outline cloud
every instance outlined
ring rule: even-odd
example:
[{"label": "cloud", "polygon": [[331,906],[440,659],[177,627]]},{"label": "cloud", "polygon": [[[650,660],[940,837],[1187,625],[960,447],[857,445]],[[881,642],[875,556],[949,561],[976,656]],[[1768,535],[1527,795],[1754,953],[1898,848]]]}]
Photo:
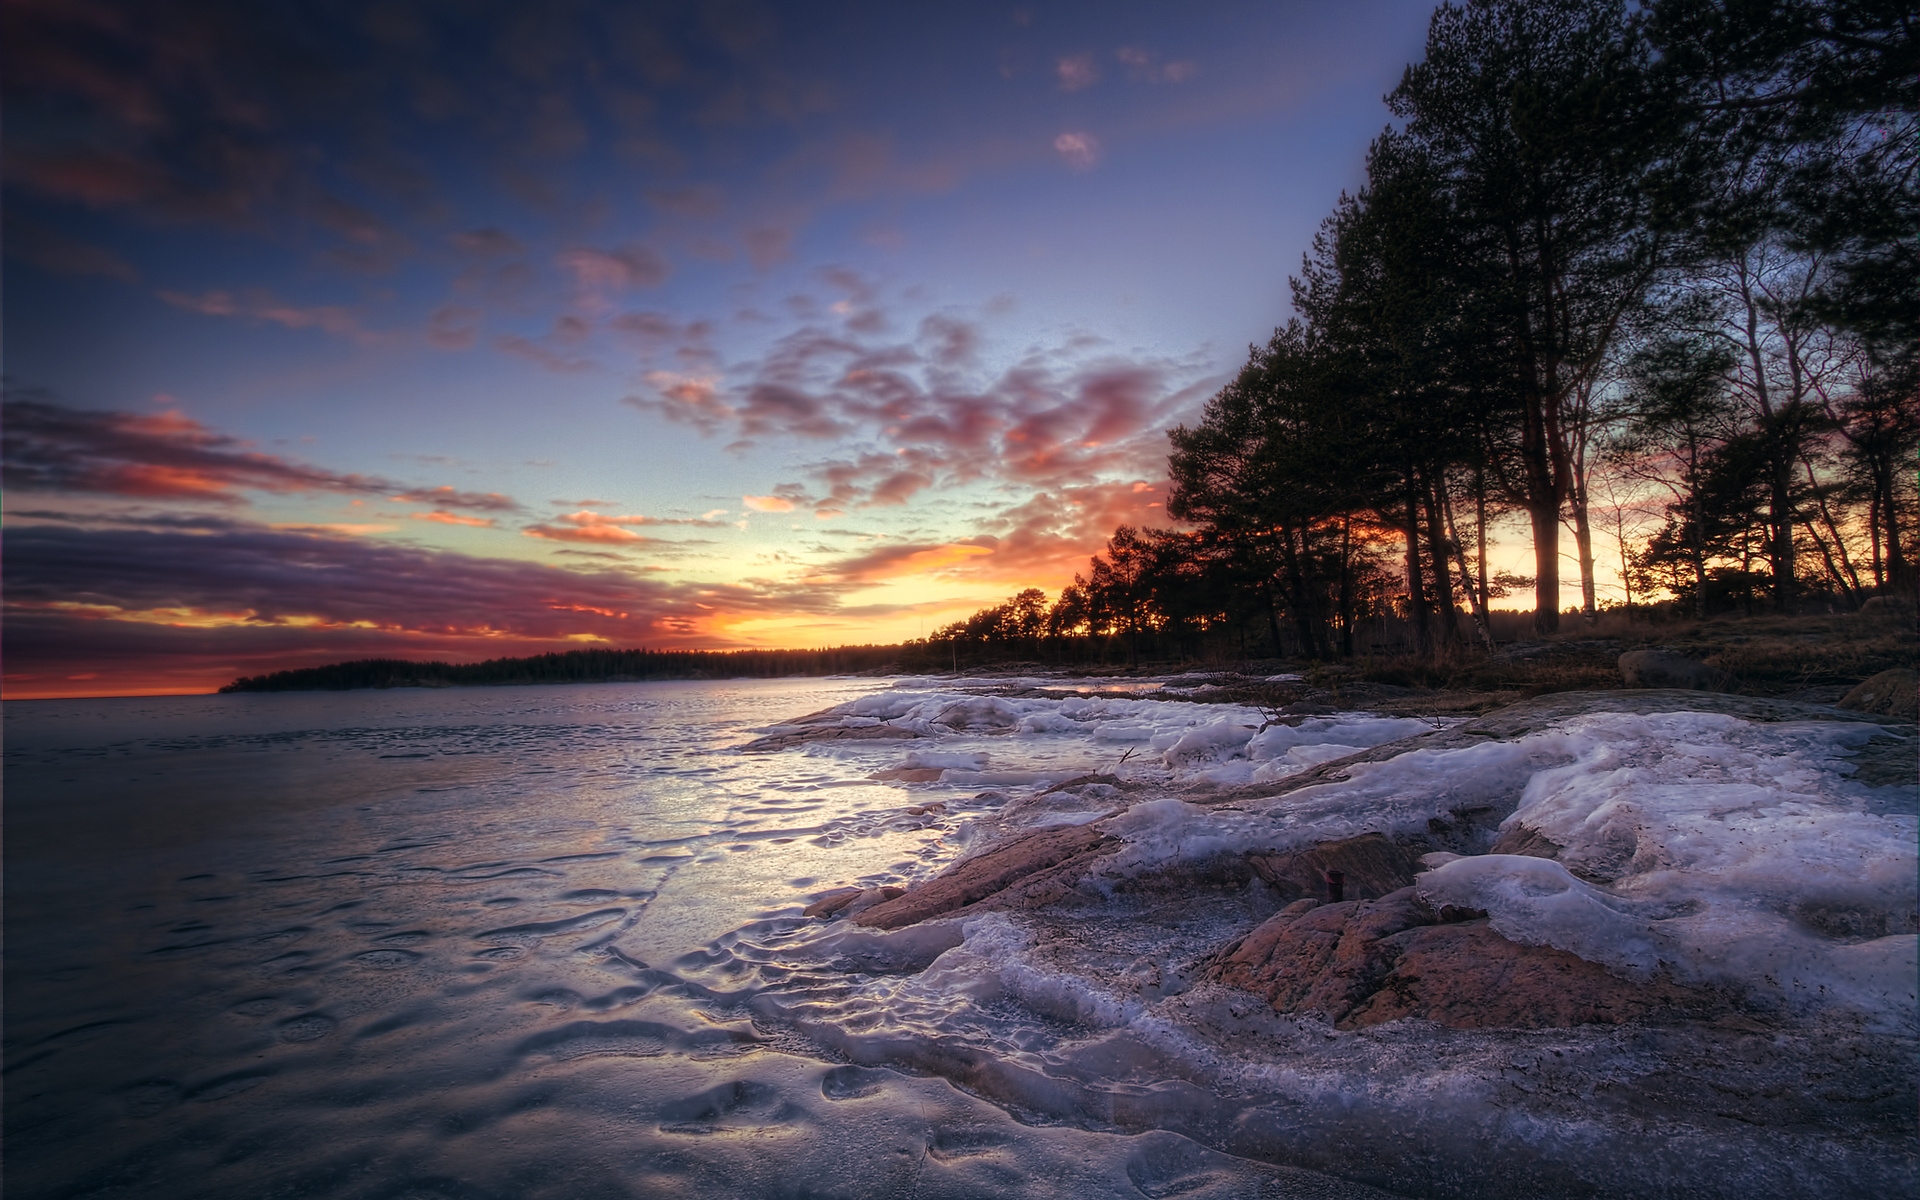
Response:
[{"label": "cloud", "polygon": [[557,258],[558,265],[571,273],[580,292],[598,296],[639,288],[657,287],[666,281],[671,272],[665,260],[644,246],[629,245],[610,250],[576,248],[562,252]]},{"label": "cloud", "polygon": [[105,277],[128,283],[139,282],[139,271],[111,250],[76,238],[11,211],[7,218],[6,253],[48,271],[68,275]]},{"label": "cloud", "polygon": [[698,219],[710,218],[718,215],[725,205],[725,196],[719,187],[711,185],[687,185],[668,188],[649,188],[643,193],[647,201],[659,210],[675,215]]},{"label": "cloud", "polygon": [[449,234],[448,241],[463,252],[484,258],[494,258],[524,255],[525,249],[519,240],[505,231],[492,226]]},{"label": "cloud", "polygon": [[515,511],[521,506],[513,499],[500,493],[463,491],[444,485],[439,487],[412,489],[398,492],[390,497],[393,501],[436,505],[445,508],[461,508],[480,511],[504,512]]},{"label": "cloud", "polygon": [[946,543],[901,543],[885,545],[859,555],[834,560],[816,571],[816,577],[853,582],[870,583],[889,579],[951,574],[953,568],[994,554],[992,538]]},{"label": "cloud", "polygon": [[1190,60],[1178,60],[1162,63],[1151,53],[1138,47],[1122,47],[1115,52],[1115,59],[1125,67],[1129,78],[1138,82],[1180,84],[1197,74],[1197,64]]},{"label": "cloud", "polygon": [[683,542],[667,542],[632,532],[633,527],[666,526],[722,527],[723,523],[709,519],[679,518],[660,518],[637,514],[616,515],[598,513],[585,508],[554,518],[557,523],[541,523],[525,527],[524,535],[549,540],[593,544],[620,545],[650,544],[657,545],[683,545]]},{"label": "cloud", "polygon": [[789,512],[794,510],[796,505],[794,500],[783,496],[774,495],[772,496],[742,496],[742,502],[744,507],[750,511],[765,513]]},{"label": "cloud", "polygon": [[496,519],[465,516],[442,510],[420,513],[410,513],[411,519],[448,525],[483,528],[493,528],[497,526]]},{"label": "cloud", "polygon": [[71,409],[40,400],[9,397],[5,404],[5,482],[12,489],[244,504],[244,492],[380,495],[442,508],[508,511],[519,507],[511,498],[497,493],[464,492],[448,487],[415,490],[375,476],[333,472],[297,461],[248,449],[246,443],[173,411],[151,414]]},{"label": "cloud", "polygon": [[523,358],[557,374],[578,374],[596,369],[596,364],[591,360],[559,352],[523,335],[502,333],[491,339],[491,343],[496,349]]},{"label": "cloud", "polygon": [[754,616],[833,613],[848,584],[825,579],[785,585],[752,580],[723,584],[666,582],[643,571],[607,567],[571,569],[524,561],[487,558],[352,537],[225,522],[196,529],[22,525],[8,529],[5,649],[9,695],[60,694],[69,675],[95,672],[101,679],[81,693],[173,688],[206,690],[237,674],[357,657],[408,655],[473,659],[563,649],[587,640],[622,646],[726,647],[725,623]]},{"label": "cloud", "polygon": [[1059,134],[1053,141],[1053,148],[1070,169],[1077,171],[1088,171],[1098,164],[1100,154],[1100,144],[1092,134],[1082,131],[1070,131]]},{"label": "cloud", "polygon": [[430,343],[442,349],[455,350],[470,348],[477,340],[477,324],[482,314],[475,308],[456,304],[448,304],[436,309],[429,319],[426,336]]},{"label": "cloud", "polygon": [[268,323],[294,330],[314,329],[364,342],[376,340],[380,335],[363,328],[357,315],[345,306],[329,305],[303,307],[285,303],[260,290],[251,290],[238,296],[223,290],[211,290],[196,296],[175,291],[160,291],[159,297],[171,306],[204,315],[235,318],[254,324]]},{"label": "cloud", "polygon": [[1070,93],[1087,89],[1099,81],[1099,74],[1094,58],[1090,53],[1060,58],[1056,64],[1056,74],[1061,91]]},{"label": "cloud", "polygon": [[[837,442],[834,452],[805,467],[822,492],[817,498],[786,497],[825,513],[909,502],[923,493],[983,481],[1028,488],[1079,486],[1104,479],[1156,477],[1165,469],[1165,427],[1188,418],[1220,381],[1204,372],[1204,360],[1120,356],[1097,339],[1074,335],[1051,347],[1037,347],[991,374],[982,371],[986,338],[978,324],[955,312],[941,312],[922,319],[910,338],[896,342],[814,320],[777,340],[759,359],[735,364],[722,375],[654,371],[645,376],[648,392],[627,397],[626,403],[713,434],[730,433],[741,445],[763,440]],[[859,277],[834,275],[828,280],[852,301],[882,303]]]},{"label": "cloud", "polygon": [[764,270],[790,257],[794,233],[791,229],[776,227],[760,227],[747,231],[743,236],[743,242],[750,262],[758,269]]}]

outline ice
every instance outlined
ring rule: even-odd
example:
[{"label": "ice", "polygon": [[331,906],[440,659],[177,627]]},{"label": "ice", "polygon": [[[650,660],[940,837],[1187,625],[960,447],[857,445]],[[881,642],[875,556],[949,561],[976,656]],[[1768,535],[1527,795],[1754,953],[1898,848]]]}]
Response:
[{"label": "ice", "polygon": [[1555,737],[1572,761],[1536,772],[1505,827],[1525,826],[1561,845],[1558,862],[1495,855],[1449,862],[1422,878],[1422,893],[1433,901],[1488,911],[1497,930],[1515,940],[1552,945],[1611,966],[1643,974],[1662,964],[1682,979],[1754,988],[1794,1007],[1844,1005],[1884,1025],[1912,1026],[1915,1000],[1917,821],[1910,813],[1876,811],[1840,753],[1876,734],[1875,726],[1828,722],[1762,724],[1713,713],[1597,714],[1569,719]]},{"label": "ice", "polygon": [[911,750],[906,753],[905,766],[912,769],[949,768],[977,771],[985,769],[988,759],[987,753],[975,751],[955,751]]},{"label": "ice", "polygon": [[1435,722],[1423,719],[1343,715],[1326,717],[1310,717],[1295,725],[1275,724],[1258,732],[1248,744],[1248,756],[1257,760],[1274,759],[1295,748],[1335,744],[1359,749],[1431,732],[1438,727]]},{"label": "ice", "polygon": [[1168,766],[1177,768],[1201,762],[1215,762],[1229,758],[1244,757],[1258,726],[1228,719],[1180,731],[1171,731],[1161,736],[1173,738],[1164,748],[1158,746],[1159,738],[1155,739],[1156,748],[1162,748],[1162,759]]}]

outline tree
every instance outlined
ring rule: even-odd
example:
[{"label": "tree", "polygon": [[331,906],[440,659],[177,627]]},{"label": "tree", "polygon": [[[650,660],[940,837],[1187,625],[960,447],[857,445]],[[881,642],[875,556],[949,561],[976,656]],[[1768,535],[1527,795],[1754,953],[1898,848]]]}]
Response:
[{"label": "tree", "polygon": [[1501,368],[1515,403],[1510,453],[1498,458],[1508,495],[1529,514],[1536,561],[1535,629],[1548,633],[1559,625],[1559,516],[1572,491],[1572,452],[1566,416],[1593,381],[1628,313],[1638,305],[1661,265],[1672,175],[1667,157],[1675,132],[1651,74],[1642,21],[1617,0],[1473,0],[1464,6],[1443,5],[1432,18],[1424,61],[1410,67],[1388,102],[1445,181],[1462,238],[1472,249],[1485,304],[1495,318],[1481,353]]}]

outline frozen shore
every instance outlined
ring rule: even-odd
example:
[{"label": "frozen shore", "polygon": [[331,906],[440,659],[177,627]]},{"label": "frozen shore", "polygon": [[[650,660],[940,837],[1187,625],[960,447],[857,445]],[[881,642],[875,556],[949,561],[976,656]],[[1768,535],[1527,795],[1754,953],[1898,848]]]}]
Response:
[{"label": "frozen shore", "polygon": [[[823,906],[833,923],[781,952],[856,970],[857,984],[835,997],[770,988],[754,1001],[761,1019],[792,1024],[850,1061],[940,1074],[1031,1119],[1178,1132],[1216,1150],[1415,1195],[1886,1195],[1916,1186],[1916,789],[1914,728],[1817,705],[1664,690],[1557,694],[1468,719],[1281,712],[1109,695],[1049,695],[1020,680],[959,691],[915,681],[764,731],[756,750],[861,756],[883,778],[983,786],[958,862],[908,888],[853,890]],[[1071,772],[1067,743],[1116,748],[1095,771]]]}]

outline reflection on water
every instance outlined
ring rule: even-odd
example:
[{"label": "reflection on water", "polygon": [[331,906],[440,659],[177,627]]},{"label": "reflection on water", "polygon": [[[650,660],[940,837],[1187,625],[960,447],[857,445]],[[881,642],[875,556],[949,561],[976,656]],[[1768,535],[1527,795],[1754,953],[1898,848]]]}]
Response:
[{"label": "reflection on water", "polygon": [[[1008,1058],[1005,1074],[1043,1078],[1073,1017],[975,996],[955,1021],[964,979],[924,980],[913,973],[961,939],[951,927],[859,941],[798,914],[809,897],[833,886],[908,882],[935,872],[958,851],[969,818],[1005,800],[962,771],[954,784],[868,780],[902,761],[901,747],[873,742],[752,756],[732,752],[758,728],[886,686],[872,681],[782,681],[9,703],[6,713],[6,1173],[13,1196],[587,1197],[591,1196],[1366,1195],[1366,1190],[1221,1154],[1170,1132],[1118,1133],[1110,1123],[1007,1111],[902,1058],[889,1067],[884,1043],[916,1031],[953,1052]],[[1066,737],[979,752],[1015,778],[1061,777],[1100,767],[1123,747]],[[1172,1076],[1142,1061],[1145,1086],[1165,1086]]]}]

